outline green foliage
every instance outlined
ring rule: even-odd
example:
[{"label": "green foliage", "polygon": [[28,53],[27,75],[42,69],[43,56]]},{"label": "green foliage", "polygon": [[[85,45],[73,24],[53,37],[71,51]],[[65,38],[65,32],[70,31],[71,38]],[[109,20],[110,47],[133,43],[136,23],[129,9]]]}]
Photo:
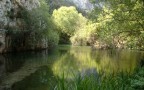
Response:
[{"label": "green foliage", "polygon": [[51,46],[52,47],[58,44],[59,38],[59,37],[55,29],[55,24],[53,22],[49,13],[49,7],[45,1],[46,0],[41,0],[40,3],[40,7],[38,7],[32,10],[26,10],[25,8],[21,7],[21,11],[18,14],[19,18],[21,22],[21,23],[18,28],[8,28],[8,30],[9,30],[7,34],[9,34],[12,38],[11,44],[12,48],[18,49],[16,48],[22,48],[26,49],[26,48],[30,49],[41,48],[46,48]]},{"label": "green foliage", "polygon": [[59,41],[59,34],[55,31],[53,31],[51,30],[48,35],[47,38],[49,47],[53,47],[57,45],[58,45]]},{"label": "green foliage", "polygon": [[131,80],[131,86],[136,89],[140,90],[144,89],[144,67],[140,68],[142,69],[138,69],[138,70],[135,74]]},{"label": "green foliage", "polygon": [[[144,41],[143,35],[144,25],[143,27],[144,21],[144,11],[143,13],[144,8],[143,6],[144,2],[143,2],[140,0],[128,0],[124,1],[114,0],[108,1],[110,0],[106,0],[104,1],[99,1],[99,3],[104,4],[99,8],[95,7],[95,8],[91,14],[90,17],[91,15],[92,20],[98,24],[97,28],[97,32],[98,36],[97,35],[95,36],[97,39],[95,41],[103,42],[109,46],[115,48],[122,48],[139,49],[143,49],[143,39]],[[100,10],[100,13],[99,11]]]},{"label": "green foliage", "polygon": [[70,37],[70,36],[65,33],[60,33],[60,37],[59,44],[70,44],[70,39],[69,41]]},{"label": "green foliage", "polygon": [[[69,36],[70,36],[70,37],[70,42],[71,40],[72,45],[88,45],[93,42],[91,41],[93,40],[89,39],[94,37],[92,36],[96,34],[96,23],[93,23],[84,17],[82,14],[78,13],[78,12],[75,7],[66,7],[64,6],[58,9],[59,10],[54,10],[53,14],[53,18],[55,23],[58,27],[60,29],[58,29],[61,34],[62,32],[62,35],[64,35],[63,33],[67,34]],[[69,38],[69,37],[66,36],[63,37],[67,37],[65,38],[62,38],[62,41],[66,41],[64,40],[67,38]]]},{"label": "green foliage", "polygon": [[96,33],[96,23],[88,22],[87,23],[85,19],[85,23],[84,21],[83,25],[81,25],[81,26],[70,39],[72,44],[75,45],[90,45],[93,41],[92,42],[93,38],[93,37]]},{"label": "green foliage", "polygon": [[[13,38],[14,42],[19,42],[20,47],[22,44],[28,46],[26,47],[33,46],[31,47],[39,46],[43,46],[39,44],[41,44],[45,42],[50,46],[57,45],[60,38],[60,43],[69,43],[69,41],[74,45],[92,45],[99,48],[119,48],[140,49],[144,49],[144,41],[143,43],[144,37],[144,6],[143,8],[144,2],[141,0],[130,0],[124,1],[114,0],[108,1],[110,0],[90,0],[94,5],[94,9],[91,13],[89,18],[84,17],[82,14],[77,11],[75,7],[71,6],[70,7],[62,6],[58,5],[53,7],[51,5],[55,4],[58,1],[56,0],[53,2],[50,0],[41,0],[41,6],[31,11],[28,11],[22,8],[22,9],[18,16],[21,20],[23,24],[21,28],[15,29],[18,30],[25,31],[24,33],[18,32],[20,31],[13,32],[13,33],[16,37]],[[54,9],[53,13],[51,18],[50,12]],[[62,1],[62,3],[67,3],[66,1]],[[60,6],[59,10],[54,8],[59,8]],[[18,44],[14,44],[13,46],[17,45]],[[10,16],[14,16],[12,15],[10,14]],[[17,33],[19,35],[16,36]],[[23,37],[26,36],[28,37]]]},{"label": "green foliage", "polygon": [[49,8],[46,3],[47,2],[41,2],[41,6],[40,8],[35,10],[34,12],[34,10],[30,13],[32,14],[31,17],[32,21],[31,19],[33,26],[32,24],[33,29],[37,36],[36,37],[36,38],[42,40],[40,39],[45,38],[47,41],[48,39],[48,46],[51,47],[52,47],[58,44],[59,38],[59,36],[55,29],[56,29],[55,26],[55,25],[52,20],[50,14],[48,13],[49,9]]},{"label": "green foliage", "polygon": [[[130,75],[126,75],[122,73],[119,73],[119,75],[115,75],[109,74],[111,75],[106,76],[103,74],[99,74],[98,76],[92,75],[82,77],[81,75],[74,75],[75,79],[71,80],[66,80],[63,78],[67,76],[65,75],[64,74],[62,79],[57,79],[58,84],[57,85],[55,88],[57,90],[143,90],[144,88],[144,81],[143,77],[144,71],[143,73],[143,68],[139,68],[139,71],[137,73]],[[139,73],[141,73],[142,77],[139,77]],[[135,77],[137,77],[137,80],[135,80]]]},{"label": "green foliage", "polygon": [[[55,23],[55,25],[57,25],[58,30],[60,34],[60,44],[69,44],[70,41],[71,41],[74,46],[75,41],[74,38],[76,37],[76,33],[80,32],[79,33],[81,32],[79,31],[84,31],[82,30],[84,26],[85,27],[87,20],[85,17],[84,18],[80,12],[79,14],[75,7],[71,6],[72,7],[67,7],[63,6],[58,9],[53,11],[53,19]],[[71,39],[69,42],[69,38],[71,38]],[[80,41],[81,40],[77,41],[80,42]]]},{"label": "green foliage", "polygon": [[81,22],[83,18],[81,14],[79,13],[78,12],[75,7],[72,6],[68,7],[63,6],[61,7],[57,10],[54,10],[53,12],[53,16],[52,14],[53,18],[53,19],[55,23],[58,27],[60,31],[60,32],[68,34],[70,36],[72,36],[79,26],[79,25]]},{"label": "green foliage", "polygon": [[[92,45],[101,47],[114,48],[123,48],[138,49],[142,49],[144,48],[143,43],[144,38],[143,29],[144,29],[143,24],[144,17],[142,10],[143,12],[143,2],[139,1],[123,1],[121,2],[116,0],[110,1],[106,1],[97,1],[97,3],[102,4],[99,8],[96,6],[94,11],[92,11],[91,16],[93,22],[92,22],[88,19],[87,19],[80,14],[78,14],[78,13],[74,7],[61,7],[60,9],[56,10],[54,10],[53,14],[53,18],[55,23],[58,27],[60,31],[60,32],[68,34],[70,37],[71,35],[70,40],[73,45]],[[96,2],[91,1],[94,3]]]}]

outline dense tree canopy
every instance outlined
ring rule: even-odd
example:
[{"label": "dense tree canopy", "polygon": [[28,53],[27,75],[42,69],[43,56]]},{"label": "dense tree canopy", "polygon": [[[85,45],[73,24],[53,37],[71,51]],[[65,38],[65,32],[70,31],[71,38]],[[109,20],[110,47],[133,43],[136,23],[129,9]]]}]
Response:
[{"label": "dense tree canopy", "polygon": [[72,36],[76,30],[80,27],[80,23],[84,21],[85,18],[79,13],[78,12],[75,7],[71,6],[72,7],[66,7],[64,6],[58,9],[59,10],[54,10],[53,13],[53,19],[55,23],[58,27],[60,31],[69,35]]},{"label": "dense tree canopy", "polygon": [[[19,28],[15,29],[14,27],[15,31],[16,32],[12,32],[11,28],[7,29],[9,30],[8,34],[11,33],[13,38],[12,45],[15,48],[23,46],[26,47],[35,47],[39,46],[40,47],[43,42],[47,43],[48,46],[53,46],[58,44],[60,37],[60,42],[62,41],[61,45],[62,43],[70,41],[72,45],[89,45],[93,46],[97,48],[121,48],[140,49],[144,49],[144,41],[143,43],[144,37],[144,4],[143,0],[123,0],[125,1],[117,0],[90,0],[93,4],[94,7],[92,11],[90,11],[86,14],[84,14],[80,13],[76,7],[72,6],[61,6],[59,9],[56,5],[56,7],[51,7],[51,3],[52,4],[51,0],[43,0],[39,3],[41,3],[40,7],[37,8],[31,11],[28,11],[24,9],[21,10],[19,17],[23,21],[23,25]],[[24,32],[18,32],[20,31],[26,31]],[[52,12],[51,10],[53,10],[53,14]]]},{"label": "dense tree canopy", "polygon": [[124,1],[114,0],[110,1],[108,0],[94,1],[90,0],[94,3],[94,8],[92,12],[90,12],[89,17],[90,18],[87,18],[78,13],[78,11],[73,7],[62,7],[57,10],[54,10],[53,15],[53,19],[55,23],[58,27],[61,33],[62,32],[67,34],[72,37],[70,37],[71,43],[74,45],[92,45],[99,48],[124,48],[139,49],[143,49],[143,44],[144,36],[143,32],[144,28],[144,12],[143,1],[139,0],[130,0]]},{"label": "dense tree canopy", "polygon": [[[112,46],[113,47],[122,47],[135,48],[143,48],[143,42],[142,42],[144,38],[143,39],[144,21],[144,14],[143,9],[144,11],[143,2],[140,0],[123,0],[125,1],[114,0],[110,1],[106,0],[106,1],[102,3],[102,7],[100,8],[99,9],[101,10],[97,15],[96,13],[97,9],[98,10],[98,6],[92,13],[93,18],[92,16],[94,22],[98,23],[99,25],[97,29],[99,29],[99,31],[97,32],[99,36],[99,39]],[[95,13],[96,15],[94,15]]]},{"label": "dense tree canopy", "polygon": [[[52,32],[50,31],[55,28],[59,33],[61,38],[68,41],[69,38],[71,42],[74,45],[91,45],[97,48],[122,48],[139,49],[143,49],[144,47],[144,41],[143,43],[144,37],[144,11],[143,13],[144,7],[144,2],[141,0],[130,0],[124,1],[114,0],[108,1],[110,0],[96,0],[98,1],[89,0],[93,3],[94,7],[93,11],[89,12],[86,16],[84,16],[80,13],[77,10],[74,6],[68,6],[70,7],[63,6],[59,8],[54,10],[52,15],[52,20],[51,20],[47,18],[42,19],[44,20],[48,19],[48,21],[43,21],[47,23],[48,24],[43,26],[48,26],[47,29],[49,29],[48,32]],[[38,19],[43,18],[43,16],[46,16],[51,17],[48,13],[44,13]],[[33,27],[38,29],[38,25],[34,25],[37,27]],[[42,31],[43,28],[40,28],[40,31]],[[43,5],[44,7],[47,5]],[[36,20],[36,19],[32,20],[32,21]],[[42,11],[43,9],[39,10]],[[38,23],[35,23],[33,24],[37,24]],[[50,4],[49,2],[48,5]],[[49,8],[51,7],[46,7]],[[50,23],[53,22],[55,23]],[[50,37],[52,36],[47,36]],[[53,40],[48,40],[51,41]],[[55,41],[54,39],[53,42]]]}]

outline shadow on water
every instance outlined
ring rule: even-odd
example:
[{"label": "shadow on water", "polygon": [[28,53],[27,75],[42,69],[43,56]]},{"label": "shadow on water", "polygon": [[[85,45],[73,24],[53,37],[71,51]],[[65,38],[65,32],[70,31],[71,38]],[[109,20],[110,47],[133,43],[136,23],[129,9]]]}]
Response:
[{"label": "shadow on water", "polygon": [[29,76],[33,73],[37,71],[40,67],[44,66],[48,66],[51,67],[51,64],[55,61],[53,60],[57,60],[58,54],[59,56],[58,50],[50,51],[52,52],[48,51],[44,50],[45,51],[33,52],[28,52],[18,53],[14,53],[2,55],[0,57],[0,63],[1,61],[0,70],[0,90],[3,90],[5,88],[10,88],[13,84],[22,80],[28,76]]},{"label": "shadow on water", "polygon": [[52,89],[56,83],[56,78],[63,78],[63,74],[65,74],[65,79],[70,80],[76,78],[74,77],[80,75],[81,77],[93,75],[96,76],[101,72],[107,74],[123,72],[127,74],[128,73],[133,73],[136,67],[140,66],[140,61],[143,66],[144,52],[135,51],[127,50],[93,50],[92,51],[90,47],[76,47],[64,46],[60,46],[51,51],[47,50],[36,52],[29,52],[17,53],[2,55],[0,57],[0,90],[2,89],[7,90],[11,87],[11,90],[45,90]]},{"label": "shadow on water", "polygon": [[56,82],[55,82],[56,80],[53,75],[53,73],[50,68],[46,66],[43,66],[39,68],[36,72],[25,78],[20,82],[15,83],[12,87],[13,90],[53,90],[53,88]]}]

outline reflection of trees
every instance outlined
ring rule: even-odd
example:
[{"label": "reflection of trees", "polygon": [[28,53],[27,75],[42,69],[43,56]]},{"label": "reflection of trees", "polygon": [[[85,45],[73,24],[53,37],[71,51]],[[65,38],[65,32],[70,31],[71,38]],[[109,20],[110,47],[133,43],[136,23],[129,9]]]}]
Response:
[{"label": "reflection of trees", "polygon": [[65,75],[65,77],[69,79],[74,77],[76,74],[81,73],[82,76],[88,73],[94,73],[96,72],[95,69],[97,65],[96,66],[97,62],[96,64],[94,60],[93,61],[90,55],[91,50],[90,49],[77,47],[78,48],[71,48],[69,52],[65,54],[58,60],[56,61],[58,62],[55,62],[52,69],[53,69],[54,74],[60,77],[61,78],[62,78],[64,73]]},{"label": "reflection of trees", "polygon": [[76,64],[75,60],[76,58],[69,53],[68,53],[64,54],[64,55],[60,57],[60,59],[56,61],[56,64],[55,62],[52,69],[55,75],[57,75],[62,78],[63,76],[63,74],[65,74],[67,78],[72,78],[73,77],[73,73],[76,73],[78,68],[78,66]]},{"label": "reflection of trees", "polygon": [[27,77],[21,81],[14,84],[12,90],[52,90],[53,88],[52,84],[53,85],[55,85],[56,82],[54,81],[56,81],[54,77],[52,77],[53,75],[52,71],[51,70],[51,69],[46,66],[44,66],[42,67],[34,73]]},{"label": "reflection of trees", "polygon": [[5,66],[5,60],[3,56],[1,54],[0,56],[0,81],[1,83],[1,78],[2,78],[6,71]]},{"label": "reflection of trees", "polygon": [[92,51],[91,48],[87,47],[72,47],[69,51],[69,52],[65,54],[56,61],[53,66],[53,70],[54,74],[62,78],[63,77],[63,73],[65,74],[67,78],[72,78],[74,72],[75,75],[77,72],[81,72],[79,73],[84,74],[93,73],[97,71],[99,72],[103,72],[108,74],[109,73],[116,73],[121,72],[130,73],[135,69],[139,58],[138,59],[139,54],[138,53],[133,51],[129,51],[121,50],[122,51],[114,50],[98,50]]},{"label": "reflection of trees", "polygon": [[[138,54],[136,52],[132,51],[128,51],[122,50],[123,51],[113,50],[105,50],[101,51],[98,51],[92,52],[93,59],[94,58],[100,57],[98,58],[100,59],[95,61],[98,62],[99,62],[99,71],[103,71],[109,73],[125,72],[132,72],[136,67],[138,61],[136,61],[140,58],[138,58]],[[99,53],[98,55],[96,54]]]},{"label": "reflection of trees", "polygon": [[10,88],[13,84],[22,80],[28,76],[32,75],[31,74],[36,72],[39,68],[40,67],[45,66],[49,66],[50,68],[50,64],[54,62],[55,58],[56,60],[59,54],[57,51],[51,52],[43,51],[41,52],[29,52],[23,53],[9,54],[4,57],[6,57],[4,61],[5,61],[5,65],[4,69],[5,67],[5,72],[8,73],[3,79],[2,77],[2,82],[0,83],[0,90],[1,90],[1,88]]}]

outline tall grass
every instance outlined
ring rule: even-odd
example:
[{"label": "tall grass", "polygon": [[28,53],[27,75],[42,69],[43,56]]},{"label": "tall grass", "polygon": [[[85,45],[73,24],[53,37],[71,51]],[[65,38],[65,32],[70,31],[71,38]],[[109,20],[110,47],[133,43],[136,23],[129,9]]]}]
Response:
[{"label": "tall grass", "polygon": [[122,73],[116,74],[118,75],[110,74],[108,75],[100,74],[97,76],[93,75],[85,76],[77,75],[79,76],[74,75],[74,79],[68,80],[65,79],[65,75],[63,73],[63,77],[61,79],[57,79],[58,82],[57,85],[56,85],[54,90],[144,90],[144,67],[139,69],[136,72],[131,75]]}]

